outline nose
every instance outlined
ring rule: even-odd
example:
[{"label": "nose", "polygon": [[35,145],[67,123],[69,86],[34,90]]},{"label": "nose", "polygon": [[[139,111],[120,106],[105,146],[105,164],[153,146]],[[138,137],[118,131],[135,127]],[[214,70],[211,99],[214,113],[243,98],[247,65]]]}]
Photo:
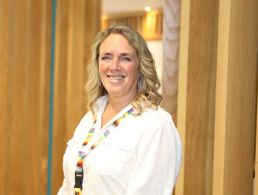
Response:
[{"label": "nose", "polygon": [[112,62],[109,68],[112,70],[120,70],[121,67],[120,66],[119,59],[118,58],[114,58],[112,61]]}]

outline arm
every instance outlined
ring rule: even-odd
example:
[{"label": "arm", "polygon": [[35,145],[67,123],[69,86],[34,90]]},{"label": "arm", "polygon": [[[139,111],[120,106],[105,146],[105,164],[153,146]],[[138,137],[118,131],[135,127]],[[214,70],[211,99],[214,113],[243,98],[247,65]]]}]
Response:
[{"label": "arm", "polygon": [[146,130],[146,133],[143,138],[140,142],[137,151],[137,158],[135,166],[133,169],[129,182],[127,193],[126,195],[171,195],[175,184],[179,169],[181,160],[181,145],[179,137],[176,129],[173,123],[169,121],[164,121],[161,123],[157,123],[150,125],[151,130]]}]

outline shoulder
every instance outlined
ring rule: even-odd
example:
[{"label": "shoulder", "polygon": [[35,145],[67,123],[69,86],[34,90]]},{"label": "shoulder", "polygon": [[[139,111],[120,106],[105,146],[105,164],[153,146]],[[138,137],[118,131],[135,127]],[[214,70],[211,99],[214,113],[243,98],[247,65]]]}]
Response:
[{"label": "shoulder", "polygon": [[137,122],[139,128],[137,128],[141,134],[140,133],[139,145],[147,146],[146,145],[145,143],[150,143],[154,144],[154,139],[156,140],[155,142],[157,146],[161,145],[165,145],[172,150],[172,148],[176,148],[176,150],[180,152],[181,150],[181,140],[177,129],[172,119],[172,116],[165,110],[161,107],[158,107],[158,109],[149,109],[144,111],[139,117]]},{"label": "shoulder", "polygon": [[150,108],[147,109],[143,112],[142,112],[141,116],[142,118],[147,120],[151,123],[167,123],[165,122],[173,123],[172,116],[165,110],[161,107],[160,106],[156,109]]},{"label": "shoulder", "polygon": [[79,123],[78,128],[80,126],[84,126],[88,124],[89,122],[93,121],[93,116],[92,112],[88,111],[90,112],[88,112],[85,114],[84,115],[81,119]]},{"label": "shoulder", "polygon": [[77,140],[84,136],[85,134],[85,130],[91,129],[89,128],[92,126],[93,122],[93,116],[92,112],[87,112],[81,119],[74,132],[73,138],[71,139],[76,140]]},{"label": "shoulder", "polygon": [[145,110],[139,115],[134,117],[130,120],[132,128],[138,129],[142,129],[139,131],[144,133],[144,134],[148,132],[148,134],[152,132],[165,131],[167,129],[174,131],[171,129],[176,129],[175,125],[172,119],[172,116],[165,110],[161,107],[159,107],[156,109],[149,108]]}]

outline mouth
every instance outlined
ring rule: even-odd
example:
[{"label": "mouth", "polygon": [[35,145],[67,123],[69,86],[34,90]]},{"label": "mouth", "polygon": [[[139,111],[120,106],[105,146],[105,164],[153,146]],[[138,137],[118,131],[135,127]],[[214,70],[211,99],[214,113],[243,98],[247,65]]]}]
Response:
[{"label": "mouth", "polygon": [[107,76],[110,80],[112,82],[118,82],[122,80],[122,79],[126,77],[124,76],[111,75],[107,75]]}]

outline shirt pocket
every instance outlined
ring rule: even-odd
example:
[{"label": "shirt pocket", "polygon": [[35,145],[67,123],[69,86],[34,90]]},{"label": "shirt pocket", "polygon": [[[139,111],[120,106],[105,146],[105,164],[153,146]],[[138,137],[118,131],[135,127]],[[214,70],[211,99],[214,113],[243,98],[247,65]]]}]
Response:
[{"label": "shirt pocket", "polygon": [[130,147],[120,147],[114,144],[107,143],[103,142],[103,143],[99,145],[91,155],[91,157],[89,156],[91,158],[89,166],[90,166],[95,170],[97,174],[104,175],[118,175],[122,173],[123,169],[125,166],[130,153]]}]

